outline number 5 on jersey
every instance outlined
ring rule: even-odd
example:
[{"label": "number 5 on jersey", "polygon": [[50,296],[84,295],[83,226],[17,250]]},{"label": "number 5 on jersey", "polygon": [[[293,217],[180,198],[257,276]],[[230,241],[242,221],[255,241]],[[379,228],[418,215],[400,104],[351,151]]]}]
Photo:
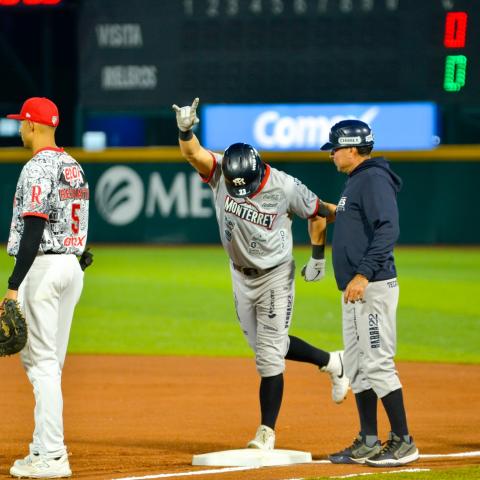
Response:
[{"label": "number 5 on jersey", "polygon": [[72,231],[75,235],[79,233],[79,229],[80,219],[77,213],[81,206],[80,204],[74,203],[73,205],[72,203],[72,208],[71,215],[72,221],[71,228],[72,226]]}]

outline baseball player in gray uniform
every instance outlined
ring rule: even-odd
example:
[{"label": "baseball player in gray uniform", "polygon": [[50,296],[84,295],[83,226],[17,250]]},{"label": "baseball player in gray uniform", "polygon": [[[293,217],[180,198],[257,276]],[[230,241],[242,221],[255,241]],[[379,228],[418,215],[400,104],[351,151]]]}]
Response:
[{"label": "baseball player in gray uniform", "polygon": [[24,146],[33,151],[33,156],[22,169],[15,192],[13,213],[7,249],[8,254],[16,258],[15,266],[9,280],[5,298],[18,299],[28,326],[28,338],[26,346],[20,353],[23,365],[34,390],[35,402],[34,418],[35,426],[29,454],[23,459],[16,460],[10,470],[11,475],[17,477],[51,478],[71,476],[71,472],[63,432],[63,403],[61,387],[61,379],[74,309],[82,292],[84,263],[80,264],[77,257],[82,255],[86,244],[88,223],[89,189],[82,167],[74,159],[55,143],[55,130],[59,123],[58,109],[51,100],[36,97],[28,99],[23,105],[21,113],[7,116],[21,121],[20,132]]},{"label": "baseball player in gray uniform", "polygon": [[325,240],[326,220],[322,215],[330,210],[306,186],[296,179],[264,163],[254,148],[248,144],[236,143],[227,148],[223,155],[211,152],[203,148],[191,129],[199,121],[196,115],[198,97],[191,106],[179,107],[174,105],[179,133],[179,143],[182,154],[199,173],[212,190],[222,244],[229,256],[235,306],[241,328],[255,355],[256,367],[261,378],[260,389],[261,424],[247,448],[274,449],[275,437],[275,426],[283,395],[283,375],[286,359],[309,362],[331,375],[333,400],[340,404],[346,396],[349,384],[343,370],[342,352],[328,352],[318,349],[298,338],[289,335],[294,299],[294,264],[292,254],[292,218],[294,214],[309,221],[309,230],[313,246],[312,257],[305,267],[304,276],[307,281],[318,281],[324,276],[325,264],[323,253]]},{"label": "baseball player in gray uniform", "polygon": [[[399,219],[396,197],[401,187],[401,179],[391,170],[388,162],[382,157],[371,158],[374,141],[372,131],[366,123],[358,120],[343,120],[332,127],[329,140],[321,149],[331,151],[331,156],[338,170],[349,176],[336,209],[335,229],[332,244],[334,271],[338,287],[342,292],[342,317],[345,354],[345,369],[355,395],[360,422],[360,431],[351,446],[329,456],[332,463],[355,463],[381,467],[405,465],[419,459],[418,449],[409,433],[403,399],[402,388],[394,362],[396,347],[396,312],[399,296],[399,289],[393,253],[394,246],[399,234]],[[377,424],[377,405],[379,397],[389,418],[391,430],[387,441],[382,447],[378,439]]]}]

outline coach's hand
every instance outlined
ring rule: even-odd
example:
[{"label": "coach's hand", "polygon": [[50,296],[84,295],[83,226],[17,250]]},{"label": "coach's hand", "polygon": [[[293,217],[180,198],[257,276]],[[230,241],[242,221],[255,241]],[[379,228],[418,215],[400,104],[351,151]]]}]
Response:
[{"label": "coach's hand", "polygon": [[353,278],[348,284],[344,292],[344,303],[354,303],[357,301],[363,301],[365,290],[369,283],[368,279],[364,276],[360,274],[356,274]]},{"label": "coach's hand", "polygon": [[318,259],[310,258],[307,264],[303,266],[301,273],[307,283],[308,282],[318,281],[325,277],[325,259]]},{"label": "coach's hand", "polygon": [[178,129],[181,131],[186,132],[192,129],[194,125],[199,124],[199,119],[196,114],[196,112],[199,102],[199,98],[197,97],[193,101],[191,106],[178,107],[175,103],[172,107],[176,114],[176,118]]}]

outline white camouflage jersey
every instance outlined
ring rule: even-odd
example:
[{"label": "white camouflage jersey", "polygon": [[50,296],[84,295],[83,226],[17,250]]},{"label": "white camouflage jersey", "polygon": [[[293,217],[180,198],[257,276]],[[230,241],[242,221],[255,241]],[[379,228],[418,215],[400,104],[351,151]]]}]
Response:
[{"label": "white camouflage jersey", "polygon": [[84,250],[87,238],[89,198],[89,189],[83,170],[76,160],[60,148],[48,148],[38,151],[33,157],[23,168],[18,181],[14,198],[13,215],[7,249],[9,255],[17,256],[20,241],[23,233],[25,216],[38,216],[46,219],[45,227],[40,246],[38,251],[80,255]]},{"label": "white camouflage jersey", "polygon": [[302,218],[309,218],[316,215],[319,207],[319,198],[297,179],[285,173],[267,165],[264,178],[256,193],[246,198],[235,198],[230,196],[227,190],[221,168],[222,155],[211,153],[214,157],[214,165],[208,178],[203,179],[213,190],[215,209],[222,243],[234,264],[243,267],[266,269],[276,266],[292,258],[292,227],[293,213]]}]

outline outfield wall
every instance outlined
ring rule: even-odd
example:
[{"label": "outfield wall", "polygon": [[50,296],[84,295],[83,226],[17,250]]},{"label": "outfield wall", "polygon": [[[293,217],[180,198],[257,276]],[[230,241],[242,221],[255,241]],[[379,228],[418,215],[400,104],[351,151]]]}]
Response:
[{"label": "outfield wall", "polygon": [[[94,153],[72,148],[67,150],[83,164],[92,192],[90,214],[91,218],[89,242],[208,243],[219,243],[219,235],[208,185],[204,185],[190,166],[180,157],[178,147],[165,148],[115,149]],[[446,244],[480,244],[480,217],[476,201],[480,176],[480,146],[444,146],[432,151],[402,152],[384,152],[392,162],[392,167],[404,180],[404,187],[399,196],[401,227],[400,243],[409,244],[441,243]],[[336,203],[346,178],[343,174],[338,173],[326,153],[304,152],[263,152],[262,157],[272,165],[297,177],[325,200]],[[1,149],[0,153],[1,193],[3,201],[0,210],[0,242],[6,241],[11,217],[11,207],[15,185],[23,164],[28,160],[28,151],[21,149]],[[297,243],[308,243],[305,221],[298,219],[294,223],[294,233]]]}]

